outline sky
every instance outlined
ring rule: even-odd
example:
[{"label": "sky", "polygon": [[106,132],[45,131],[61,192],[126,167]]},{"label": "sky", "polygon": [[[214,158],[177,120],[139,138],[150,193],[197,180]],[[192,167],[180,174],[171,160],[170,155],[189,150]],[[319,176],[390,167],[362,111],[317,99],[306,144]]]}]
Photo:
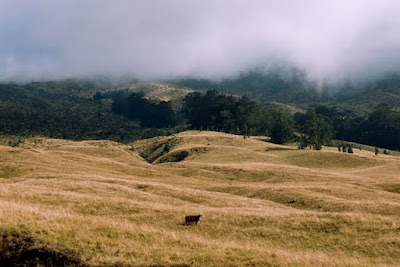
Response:
[{"label": "sky", "polygon": [[34,0],[0,0],[0,81],[52,80],[56,79],[102,75],[122,76],[131,75],[140,79],[151,80],[192,76],[216,79],[233,76],[250,68],[280,64],[295,66],[303,70],[313,79],[369,79],[400,70],[400,1],[396,0],[195,0]]}]

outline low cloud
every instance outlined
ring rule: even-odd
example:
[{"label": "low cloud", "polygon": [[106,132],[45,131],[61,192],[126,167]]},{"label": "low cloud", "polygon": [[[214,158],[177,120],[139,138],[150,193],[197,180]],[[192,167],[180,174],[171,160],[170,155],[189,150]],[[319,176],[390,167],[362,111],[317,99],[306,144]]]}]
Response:
[{"label": "low cloud", "polygon": [[192,1],[176,0],[120,1],[92,0],[81,1],[73,0],[52,1],[48,0],[3,0],[0,4],[0,81],[55,79],[73,77],[89,77],[95,75],[131,75],[143,79],[160,79],[173,77],[194,76],[208,78],[217,78],[234,75],[249,68],[274,64],[288,64],[304,69],[313,79],[371,79],[389,72],[398,72],[400,65],[400,17],[397,13],[400,8],[400,2],[387,0],[319,1],[315,0],[293,1],[246,0]]}]

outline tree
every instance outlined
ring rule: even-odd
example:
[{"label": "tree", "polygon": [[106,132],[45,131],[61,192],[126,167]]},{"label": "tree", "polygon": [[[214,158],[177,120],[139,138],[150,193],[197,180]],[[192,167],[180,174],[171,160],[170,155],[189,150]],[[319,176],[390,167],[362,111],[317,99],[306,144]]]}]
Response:
[{"label": "tree", "polygon": [[146,127],[151,127],[160,128],[172,126],[176,125],[176,119],[175,114],[169,101],[168,102],[162,101],[158,103],[152,103],[147,100],[146,104],[140,115],[141,122],[141,126]]},{"label": "tree", "polygon": [[376,106],[373,111],[363,123],[361,129],[362,134],[363,138],[361,141],[365,143],[381,147],[392,149],[400,149],[400,112],[393,110],[389,105],[385,104],[381,104]]},{"label": "tree", "polygon": [[351,145],[348,145],[348,149],[347,152],[353,154],[354,153]]},{"label": "tree", "polygon": [[348,148],[347,144],[343,143],[342,146],[342,152],[345,153],[347,152]]},{"label": "tree", "polygon": [[213,129],[231,133],[246,134],[252,129],[256,133],[260,133],[264,134],[266,129],[265,116],[260,106],[257,102],[253,101],[246,97],[237,97],[221,94],[214,90],[210,90],[203,94],[197,92],[191,93],[186,96],[182,109],[182,112],[188,121],[192,128],[199,129]]},{"label": "tree", "polygon": [[260,106],[257,102],[251,100],[245,96],[236,100],[235,108],[234,113],[236,124],[236,128],[243,133],[248,133],[247,129],[253,129],[257,133],[265,134],[267,129],[266,114],[262,110]]},{"label": "tree", "polygon": [[140,121],[140,125],[143,127],[149,127],[160,128],[172,126],[175,126],[177,122],[175,114],[170,103],[162,101],[159,102],[151,100],[145,98],[145,94],[142,92],[134,93],[130,93],[127,91],[119,91],[111,95],[112,99],[113,99],[112,108],[113,111],[122,115],[131,120]]},{"label": "tree", "polygon": [[303,135],[300,141],[300,144],[303,148],[305,144],[306,146],[311,145],[313,149],[317,150],[321,149],[323,144],[327,144],[332,140],[333,134],[333,129],[332,122],[326,117],[322,115],[318,114],[314,111],[312,111],[307,113],[307,119],[303,128]]},{"label": "tree", "polygon": [[102,94],[100,93],[102,92],[97,91],[93,97],[93,100],[99,100],[103,98]]},{"label": "tree", "polygon": [[269,124],[270,130],[269,128],[271,138],[271,142],[279,144],[287,143],[293,139],[294,126],[294,122],[292,116],[288,112],[278,109],[273,109],[268,111],[269,120]]}]

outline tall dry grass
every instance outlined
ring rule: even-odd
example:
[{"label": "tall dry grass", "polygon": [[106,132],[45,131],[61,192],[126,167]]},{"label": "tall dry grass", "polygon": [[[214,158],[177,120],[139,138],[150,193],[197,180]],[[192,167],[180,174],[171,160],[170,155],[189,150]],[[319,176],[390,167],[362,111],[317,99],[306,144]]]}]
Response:
[{"label": "tall dry grass", "polygon": [[[318,151],[299,151],[253,139],[219,133],[190,131],[173,136],[143,140],[127,146],[107,141],[94,141],[76,142],[46,139],[28,139],[16,147],[0,146],[0,231],[32,236],[37,247],[71,250],[79,256],[83,263],[91,265],[162,265],[185,264],[196,266],[311,266],[346,266],[397,265],[400,260],[400,161],[399,157],[380,155],[375,158],[373,152],[355,150],[355,155],[347,155],[328,148]],[[139,156],[140,150],[158,154],[166,141],[171,143],[170,150],[159,154],[168,160],[168,154],[184,150],[191,151],[183,161],[150,164]],[[198,226],[184,226],[184,216],[190,214],[204,214]],[[194,146],[208,149],[193,150]]]}]

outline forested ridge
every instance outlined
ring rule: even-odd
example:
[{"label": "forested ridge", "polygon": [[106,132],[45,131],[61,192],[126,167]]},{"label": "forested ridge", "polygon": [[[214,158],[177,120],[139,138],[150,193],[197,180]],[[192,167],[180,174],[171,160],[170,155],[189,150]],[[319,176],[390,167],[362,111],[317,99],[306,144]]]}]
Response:
[{"label": "forested ridge", "polygon": [[290,104],[307,109],[311,106],[322,104],[335,107],[340,110],[346,110],[364,116],[370,113],[374,107],[380,104],[385,103],[396,109],[400,110],[400,75],[396,74],[389,74],[380,79],[354,82],[343,80],[345,81],[334,83],[324,82],[320,83],[310,80],[304,72],[296,68],[280,68],[269,71],[256,69],[243,72],[237,76],[216,81],[212,80],[193,78],[186,78],[172,81],[175,85],[186,86],[198,90],[204,90],[215,89],[222,93],[245,95],[253,99],[256,99],[264,104],[275,102]]},{"label": "forested ridge", "polygon": [[[125,141],[154,136],[165,133],[157,129],[147,129],[143,130],[138,123],[116,113],[111,110],[112,101],[94,101],[93,96],[98,88],[82,84],[76,86],[75,82],[70,86],[66,85],[69,90],[59,89],[54,82],[48,83],[20,85],[14,84],[0,84],[0,133],[3,135],[16,135],[25,136],[38,135],[56,138],[60,138],[77,140],[90,139],[109,139],[117,141]],[[53,90],[54,86],[58,90]]]},{"label": "forested ridge", "polygon": [[[25,136],[36,135],[77,140],[88,139],[108,139],[125,142],[132,140],[177,132],[183,129],[198,129],[220,131],[244,135],[266,135],[271,137],[271,141],[278,143],[297,141],[300,148],[310,145],[318,150],[322,144],[330,143],[331,138],[399,150],[400,146],[400,113],[396,105],[396,99],[400,97],[400,80],[397,76],[369,85],[365,91],[352,93],[341,91],[332,97],[319,93],[298,73],[294,73],[292,79],[280,80],[279,75],[272,74],[258,77],[255,72],[246,77],[242,75],[237,84],[233,80],[222,82],[215,88],[213,82],[196,80],[182,82],[188,89],[190,85],[198,91],[187,94],[179,106],[173,105],[169,102],[150,98],[143,92],[130,90],[104,83],[73,80],[22,84],[0,83],[0,134]],[[289,100],[292,105],[301,107],[305,112],[288,112],[284,107]],[[253,90],[253,86],[270,83],[269,91]],[[279,106],[267,104],[264,100],[271,94],[270,102],[277,101],[284,104]],[[360,106],[369,105],[368,112],[360,112]],[[262,98],[255,97],[258,94],[265,94]],[[249,89],[243,92],[246,83]],[[348,103],[354,103],[353,109]],[[322,136],[320,131],[328,133]]]}]

